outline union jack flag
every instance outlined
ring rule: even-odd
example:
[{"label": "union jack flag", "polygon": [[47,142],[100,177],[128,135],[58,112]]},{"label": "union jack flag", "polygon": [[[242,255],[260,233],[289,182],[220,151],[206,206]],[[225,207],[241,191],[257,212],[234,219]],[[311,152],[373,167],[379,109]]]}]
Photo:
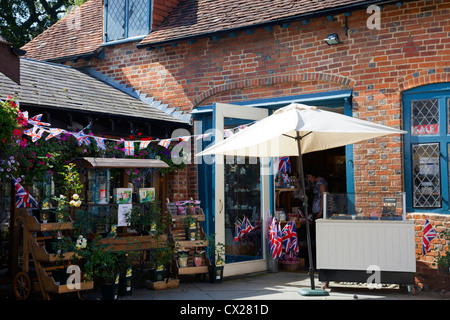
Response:
[{"label": "union jack flag", "polygon": [[281,257],[282,251],[282,247],[281,232],[279,223],[276,220],[276,218],[272,218],[269,224],[269,251],[272,255],[273,259],[277,259],[277,258]]},{"label": "union jack flag", "polygon": [[90,145],[91,142],[87,135],[82,131],[81,131],[77,133],[72,133],[72,134],[76,139],[79,146],[82,146],[83,143],[87,145]]},{"label": "union jack flag", "polygon": [[57,128],[50,128],[49,131],[50,129],[50,134],[47,136],[45,140],[49,140],[49,139],[57,136],[63,132],[64,132],[64,130]]},{"label": "union jack flag", "polygon": [[230,129],[225,129],[224,132],[224,138],[228,138],[232,136],[233,135],[233,131]]},{"label": "union jack flag", "polygon": [[423,238],[422,251],[422,255],[424,255],[429,252],[431,251],[430,244],[430,243],[437,235],[437,233],[428,220],[426,218],[423,230]]},{"label": "union jack flag", "polygon": [[239,125],[238,128],[240,131],[248,127],[246,126],[248,125]]},{"label": "union jack flag", "polygon": [[282,157],[279,159],[279,163],[278,170],[284,173],[290,173],[291,171],[291,166],[290,157]]},{"label": "union jack flag", "polygon": [[181,136],[183,137],[179,137],[179,141],[189,141],[190,140],[190,136]]},{"label": "union jack flag", "polygon": [[125,154],[125,155],[132,156],[134,155],[134,141],[124,141],[125,151],[124,150]]},{"label": "union jack flag", "polygon": [[105,141],[105,139],[100,137],[95,137],[95,136],[93,137],[97,144],[97,147],[101,149],[106,150]]},{"label": "union jack flag", "polygon": [[45,130],[37,126],[35,126],[31,129],[26,129],[28,130],[24,131],[24,134],[28,135],[32,138],[32,142],[34,142],[38,140],[42,137],[42,134],[44,131]]},{"label": "union jack flag", "polygon": [[240,241],[241,237],[242,223],[243,222],[235,222],[235,229],[234,242]]},{"label": "union jack flag", "polygon": [[13,177],[15,187],[16,205],[17,208],[28,208],[39,207],[38,203],[37,202],[23,187],[17,180]]},{"label": "union jack flag", "polygon": [[283,246],[286,252],[287,253],[291,251],[293,251],[297,253],[299,252],[298,241],[296,230],[295,222],[294,220],[290,220],[283,229],[282,232],[282,240]]},{"label": "union jack flag", "polygon": [[143,149],[147,148],[147,147],[150,143],[150,141],[141,141],[140,144],[139,148],[140,150]]},{"label": "union jack flag", "polygon": [[169,148],[171,140],[172,139],[163,139],[165,140],[161,140],[158,144],[158,145],[162,146],[167,149],[168,148]]},{"label": "union jack flag", "polygon": [[199,135],[196,139],[197,140],[203,139],[211,135],[213,133],[207,133]]},{"label": "union jack flag", "polygon": [[[51,124],[43,122],[41,122],[41,120],[42,114],[38,114],[40,115],[37,115],[28,119],[28,123],[39,126],[50,126]],[[28,113],[25,115],[28,116]]]}]

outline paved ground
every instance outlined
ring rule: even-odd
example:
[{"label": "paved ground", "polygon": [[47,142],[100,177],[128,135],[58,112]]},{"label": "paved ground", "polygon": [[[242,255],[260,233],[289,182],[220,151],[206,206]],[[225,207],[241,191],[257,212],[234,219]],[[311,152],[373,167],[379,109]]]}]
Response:
[{"label": "paved ground", "polygon": [[[331,282],[326,290],[330,294],[326,296],[306,296],[299,294],[300,288],[310,288],[310,281],[307,272],[279,272],[277,273],[264,273],[233,278],[225,278],[221,284],[212,284],[200,278],[186,277],[180,277],[180,283],[178,287],[173,289],[155,290],[144,288],[134,288],[132,296],[119,298],[125,300],[272,300],[387,300],[450,300],[450,292],[445,295],[434,293],[417,292],[413,295],[405,288],[391,285],[380,289],[370,289],[363,285]],[[320,288],[320,283],[316,280],[316,288]]]},{"label": "paved ground", "polygon": [[[417,292],[410,294],[406,288],[392,285],[377,289],[370,289],[366,286],[352,283],[339,283],[331,282],[326,290],[329,295],[325,296],[305,296],[298,293],[301,288],[310,288],[310,282],[307,272],[281,272],[275,273],[262,273],[224,279],[221,284],[211,284],[208,280],[193,276],[180,276],[180,282],[178,287],[173,289],[155,290],[144,287],[145,281],[141,280],[134,288],[131,296],[119,297],[119,300],[146,301],[152,300],[157,301],[209,301],[265,301],[330,300],[362,300],[366,301],[397,300],[433,300],[446,301],[450,300],[450,292],[443,294],[431,292]],[[11,285],[4,285],[0,291],[0,302],[15,300],[12,294]],[[101,300],[100,290],[91,290],[82,293],[83,300]],[[77,300],[74,296],[63,295],[54,297],[58,300]],[[33,293],[29,300],[42,300],[40,293]],[[321,289],[321,284],[316,280],[315,287]]]}]

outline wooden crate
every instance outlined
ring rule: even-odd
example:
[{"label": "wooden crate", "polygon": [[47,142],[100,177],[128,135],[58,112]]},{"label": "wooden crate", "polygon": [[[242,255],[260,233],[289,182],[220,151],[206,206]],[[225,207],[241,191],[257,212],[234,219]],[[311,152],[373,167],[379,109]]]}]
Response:
[{"label": "wooden crate", "polygon": [[169,289],[177,288],[179,284],[180,279],[167,278],[163,281],[160,281],[154,282],[150,280],[145,281],[145,286],[150,289],[154,290],[158,290]]}]

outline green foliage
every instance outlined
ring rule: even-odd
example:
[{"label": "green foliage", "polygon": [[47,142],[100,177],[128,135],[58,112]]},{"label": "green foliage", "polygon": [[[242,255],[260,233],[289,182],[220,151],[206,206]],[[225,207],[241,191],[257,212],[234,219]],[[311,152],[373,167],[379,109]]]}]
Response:
[{"label": "green foliage", "polygon": [[[192,229],[196,228],[198,220],[197,218],[190,215],[186,215],[183,219],[183,226],[187,229],[192,228]],[[193,227],[194,225],[195,227]]]},{"label": "green foliage", "polygon": [[449,249],[450,243],[450,229],[446,229],[439,233],[439,237],[440,239],[445,241],[445,249],[444,247],[445,252],[442,256],[440,253],[436,261],[437,264],[440,269],[445,271],[446,273],[450,273],[450,253]]},{"label": "green foliage", "polygon": [[160,230],[166,226],[160,220],[160,202],[155,202],[151,203],[147,203],[142,206],[133,206],[130,212],[126,213],[126,222],[134,229],[139,232],[150,231],[153,225],[154,229],[154,233],[160,234],[165,230]]},{"label": "green foliage", "polygon": [[225,258],[225,244],[220,242],[216,243],[216,234],[214,233],[215,234],[211,234],[207,237],[208,243],[208,248],[210,260],[212,264],[219,265],[223,264],[223,262]]},{"label": "green foliage", "polygon": [[21,138],[22,136],[22,126],[23,122],[19,110],[18,104],[9,96],[7,101],[0,101],[0,181],[9,181],[12,176],[19,178],[18,167],[18,152],[23,143]]},{"label": "green foliage", "polygon": [[55,23],[65,15],[68,8],[73,5],[79,6],[88,0],[29,0],[25,1],[21,0],[0,0],[0,33],[17,47],[21,47]]}]

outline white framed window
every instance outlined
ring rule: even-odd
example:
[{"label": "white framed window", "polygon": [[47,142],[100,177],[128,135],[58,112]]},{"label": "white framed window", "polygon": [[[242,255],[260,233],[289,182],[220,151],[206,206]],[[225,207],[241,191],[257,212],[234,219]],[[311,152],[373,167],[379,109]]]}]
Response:
[{"label": "white framed window", "polygon": [[125,41],[129,40],[140,39],[149,34],[150,30],[152,0],[104,0],[104,42],[108,43]]}]

